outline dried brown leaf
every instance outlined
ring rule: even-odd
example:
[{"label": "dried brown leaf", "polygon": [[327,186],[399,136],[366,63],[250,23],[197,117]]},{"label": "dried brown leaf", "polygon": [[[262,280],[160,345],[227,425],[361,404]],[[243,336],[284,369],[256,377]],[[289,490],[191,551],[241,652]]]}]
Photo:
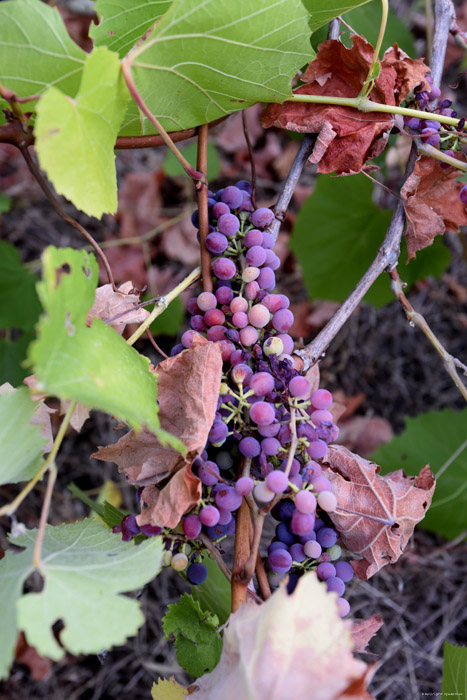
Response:
[{"label": "dried brown leaf", "polygon": [[127,324],[134,323],[142,323],[149,316],[149,312],[143,308],[135,308],[140,302],[140,293],[135,293],[134,286],[130,280],[119,286],[118,292],[114,292],[111,284],[106,284],[97,288],[94,303],[87,315],[87,324],[91,326],[93,318],[98,318],[107,323],[118,332],[122,334]]},{"label": "dried brown leaf", "polygon": [[17,641],[15,651],[15,661],[28,667],[32,678],[36,681],[43,681],[50,673],[52,666],[50,659],[39,655],[35,648],[28,645],[24,633],[20,631]]},{"label": "dried brown leaf", "polygon": [[329,515],[339,533],[346,548],[354,554],[361,556],[361,560],[353,562],[353,567],[358,577],[366,580],[387,564],[398,560],[412,535],[415,525],[422,520],[431,502],[435,487],[435,480],[428,466],[423,468],[418,477],[407,477],[402,469],[383,476],[379,475],[380,467],[343,447],[334,445],[330,447],[326,458],[327,466],[323,470],[324,475],[330,480],[338,502],[337,510]]},{"label": "dried brown leaf", "polygon": [[[83,425],[90,416],[90,409],[86,405],[81,403],[77,403],[70,420],[70,424],[76,432],[80,432]],[[60,415],[65,414],[69,407],[72,402],[63,400],[60,403]]]},{"label": "dried brown leaf", "polygon": [[199,690],[193,695],[199,700],[304,700],[360,700],[365,689],[369,668],[352,655],[353,644],[350,632],[350,623],[339,618],[334,595],[327,592],[326,586],[319,582],[314,573],[309,573],[300,578],[294,592],[290,596],[283,585],[261,606],[245,603],[229,619],[229,623],[224,633],[224,641],[221,659],[214,671],[196,681]]},{"label": "dried brown leaf", "polygon": [[[394,115],[379,113],[362,113],[352,108],[335,105],[284,102],[267,106],[262,115],[262,123],[264,127],[274,126],[304,133],[318,133],[314,151],[308,161],[319,164],[318,172],[325,173],[336,171],[337,175],[346,175],[360,172],[367,160],[380,154],[386,146],[389,132],[394,124]],[[309,64],[302,77],[305,84],[295,90],[294,94],[341,97],[357,97],[367,76],[373,59],[374,49],[362,36],[351,36],[353,44],[349,50],[340,41],[328,40],[319,45],[317,58]],[[421,82],[428,69],[422,61],[409,59],[395,44],[385,55],[381,64],[380,74],[369,97],[372,101],[397,106],[415,86]]]},{"label": "dried brown leaf", "polygon": [[139,525],[149,524],[173,528],[177,526],[183,514],[190,510],[199,503],[201,496],[201,481],[192,473],[190,465],[187,465],[173,475],[167,484],[161,489],[151,485],[144,488],[141,497],[141,502],[145,503],[147,507],[143,508],[137,519]]},{"label": "dried brown leaf", "polygon": [[351,633],[354,644],[354,651],[359,652],[364,652],[370,640],[378,631],[384,623],[380,615],[374,615],[369,618],[362,620],[353,620]]},{"label": "dried brown leaf", "polygon": [[391,424],[386,419],[376,416],[353,416],[348,419],[341,422],[339,426],[340,430],[338,442],[351,450],[364,457],[368,457],[380,446],[387,443],[393,438],[394,434]]},{"label": "dried brown leaf", "polygon": [[209,342],[200,336],[196,336],[195,341],[189,349],[160,363],[157,367],[159,415],[161,428],[180,439],[187,448],[186,454],[182,455],[169,446],[162,445],[155,435],[145,430],[139,433],[132,430],[119,440],[116,444],[100,448],[93,456],[97,459],[115,462],[131,483],[141,486],[156,484],[173,474],[192,462],[195,456],[201,453],[205,446],[208,434],[215,416],[222,372],[222,360],[220,344]]},{"label": "dried brown leaf", "polygon": [[[412,174],[405,183],[401,191],[407,220],[407,228],[406,235],[409,260],[415,257],[417,252],[431,245],[435,237],[448,231],[458,233],[461,226],[467,225],[467,209],[460,200],[459,193],[464,183],[458,182],[459,171],[455,168],[443,169],[436,159],[425,156],[419,156]],[[467,160],[464,154],[458,153],[455,158],[465,163]]]}]

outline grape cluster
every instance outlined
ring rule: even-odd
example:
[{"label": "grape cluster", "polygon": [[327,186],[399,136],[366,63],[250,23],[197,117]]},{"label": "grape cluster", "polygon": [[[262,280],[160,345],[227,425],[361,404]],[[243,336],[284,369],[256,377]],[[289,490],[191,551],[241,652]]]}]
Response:
[{"label": "grape cluster", "polygon": [[[404,116],[404,123],[410,134],[420,136],[421,140],[429,145],[438,148],[447,155],[454,157],[456,152],[461,151],[463,133],[465,125],[465,118],[461,118],[456,127],[443,124],[435,120]],[[415,108],[419,110],[429,111],[453,118],[457,118],[457,112],[452,109],[452,101],[447,99],[441,100],[441,90],[434,85],[431,75],[426,74],[424,83],[415,90],[412,99],[405,101],[404,106]],[[467,205],[467,185],[460,190],[460,198],[463,204]],[[441,162],[440,166],[444,169],[452,168],[449,163]],[[436,102],[433,108],[430,103]]]},{"label": "grape cluster", "polygon": [[[216,413],[204,452],[193,462],[192,471],[202,482],[202,496],[198,507],[184,516],[175,533],[168,539],[165,563],[179,571],[186,569],[187,578],[195,584],[205,581],[206,569],[199,560],[203,544],[198,541],[201,533],[217,542],[235,532],[235,514],[245,497],[250,506],[272,514],[279,522],[266,561],[272,584],[288,574],[288,590],[292,592],[300,574],[315,569],[320,579],[339,596],[339,612],[343,616],[349,612],[348,603],[341,597],[353,573],[352,567],[339,559],[341,555],[337,532],[332,528],[327,514],[335,510],[337,502],[329,481],[323,476],[320,461],[326,457],[329,443],[337,438],[339,431],[329,410],[333,400],[331,393],[323,388],[313,391],[308,379],[297,371],[292,355],[294,347],[289,331],[295,321],[287,297],[273,292],[279,259],[273,250],[274,240],[267,229],[274,219],[274,213],[267,208],[252,209],[251,185],[244,180],[215,193],[209,192],[209,231],[205,244],[212,257],[213,292],[204,291],[187,301],[191,328],[182,334],[181,342],[172,349],[172,356],[189,348],[198,334],[221,344],[223,373]],[[138,533],[135,519],[130,519],[132,536]],[[197,226],[198,216],[195,211],[192,222]],[[122,534],[127,532],[123,521]]]}]

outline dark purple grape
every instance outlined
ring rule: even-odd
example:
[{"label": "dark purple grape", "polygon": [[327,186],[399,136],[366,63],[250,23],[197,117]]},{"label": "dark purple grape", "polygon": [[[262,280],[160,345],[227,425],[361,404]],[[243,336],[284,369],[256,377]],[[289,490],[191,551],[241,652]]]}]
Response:
[{"label": "dark purple grape", "polygon": [[226,236],[219,232],[209,233],[206,239],[206,248],[212,253],[217,255],[223,253],[227,249],[228,245],[228,240]]},{"label": "dark purple grape", "polygon": [[459,196],[462,203],[466,206],[467,206],[467,185],[464,185],[460,191]]},{"label": "dark purple grape", "polygon": [[317,540],[322,547],[326,549],[331,547],[336,544],[338,535],[336,531],[332,528],[322,527],[317,533]]},{"label": "dark purple grape", "polygon": [[292,565],[292,558],[288,551],[281,549],[276,549],[268,555],[268,562],[269,566],[274,573],[283,574],[287,573],[290,569]]},{"label": "dark purple grape", "polygon": [[129,514],[123,518],[121,523],[122,539],[124,541],[128,541],[132,539],[132,537],[137,536],[140,532],[140,528],[137,523],[135,514]]},{"label": "dark purple grape", "polygon": [[145,524],[140,527],[140,533],[149,538],[150,537],[156,536],[158,535],[162,532],[163,528],[159,526],[149,524]]},{"label": "dark purple grape", "polygon": [[241,190],[248,193],[250,196],[253,190],[252,186],[250,182],[245,180],[240,180],[235,183],[236,187]]},{"label": "dark purple grape", "polygon": [[234,487],[228,486],[223,485],[221,489],[217,491],[215,498],[216,503],[217,507],[226,510],[230,511],[234,511],[238,509],[242,502],[242,496],[236,491]]},{"label": "dark purple grape", "polygon": [[344,594],[345,590],[345,585],[343,581],[339,577],[335,576],[332,576],[326,579],[326,583],[328,591],[337,593],[340,598]]},{"label": "dark purple grape", "polygon": [[238,187],[234,186],[228,186],[222,191],[221,201],[228,205],[229,209],[236,209],[242,204],[243,200],[243,192]]},{"label": "dark purple grape", "polygon": [[306,558],[306,554],[305,554],[303,545],[299,543],[294,543],[296,544],[291,545],[289,549],[289,553],[290,553],[292,557],[294,562],[298,562],[299,563],[303,562]]},{"label": "dark purple grape", "polygon": [[252,458],[258,456],[261,450],[259,441],[252,437],[247,437],[240,440],[239,445],[239,449],[242,455],[246,457]]},{"label": "dark purple grape", "polygon": [[273,212],[269,209],[265,208],[259,208],[253,212],[250,216],[250,220],[253,225],[259,228],[265,228],[270,225],[273,221],[275,217]]},{"label": "dark purple grape", "polygon": [[354,576],[354,571],[351,565],[348,562],[340,561],[335,564],[336,574],[341,580],[345,583],[349,582]]},{"label": "dark purple grape", "polygon": [[200,533],[202,528],[202,524],[198,515],[194,514],[190,514],[183,519],[182,524],[182,528],[185,535],[190,539],[196,539]]},{"label": "dark purple grape", "polygon": [[223,214],[218,220],[218,226],[219,232],[223,234],[228,237],[234,236],[238,231],[240,227],[240,221],[236,215],[230,214]]},{"label": "dark purple grape", "polygon": [[291,531],[287,524],[284,522],[280,522],[276,527],[275,531],[275,535],[276,539],[284,543],[289,546],[295,543],[295,535]]},{"label": "dark purple grape", "polygon": [[201,563],[193,563],[187,568],[186,573],[187,577],[190,583],[194,585],[199,585],[205,582],[207,577],[208,573],[207,569],[205,565]]}]

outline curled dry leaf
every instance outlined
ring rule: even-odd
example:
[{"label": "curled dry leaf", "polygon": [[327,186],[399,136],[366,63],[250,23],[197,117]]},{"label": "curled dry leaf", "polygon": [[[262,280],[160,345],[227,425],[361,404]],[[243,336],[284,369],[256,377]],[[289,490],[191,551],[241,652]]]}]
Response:
[{"label": "curled dry leaf", "polygon": [[[407,220],[407,228],[406,235],[409,260],[415,257],[417,252],[431,245],[436,236],[449,232],[459,233],[461,226],[467,225],[467,209],[460,199],[459,194],[464,183],[456,181],[460,172],[455,168],[443,169],[436,159],[425,156],[419,156],[412,174],[405,183],[401,191]],[[465,163],[467,159],[463,153],[457,153],[456,158]]]},{"label": "curled dry leaf", "polygon": [[354,620],[352,623],[351,633],[354,646],[354,651],[359,652],[364,652],[370,640],[378,631],[384,623],[380,615],[374,615],[369,618],[362,620]]},{"label": "curled dry leaf", "polygon": [[[70,424],[76,432],[80,432],[83,425],[90,416],[90,409],[85,404],[81,403],[77,403],[70,420]],[[60,403],[60,413],[61,415],[66,413],[69,407],[72,402],[70,401],[62,400]]]},{"label": "curled dry leaf", "polygon": [[182,469],[175,473],[165,486],[161,489],[151,485],[144,488],[141,497],[141,502],[147,505],[142,508],[141,515],[137,517],[138,526],[149,524],[173,528],[177,526],[183,514],[187,512],[200,502],[201,494],[201,481],[192,473],[190,465],[186,465]]},{"label": "curled dry leaf", "polygon": [[369,667],[352,655],[353,644],[349,623],[338,616],[335,595],[328,593],[324,584],[311,572],[301,577],[294,592],[288,596],[285,585],[280,587],[262,606],[245,603],[230,618],[225,632],[221,659],[215,670],[196,681],[199,690],[193,696],[198,700],[293,700],[336,700],[360,700],[368,679]]},{"label": "curled dry leaf", "polygon": [[[394,123],[394,115],[373,112],[364,114],[353,108],[322,104],[286,102],[267,106],[262,115],[263,127],[276,126],[297,132],[318,134],[314,150],[308,162],[319,164],[318,172],[325,173],[336,171],[338,176],[360,172],[367,160],[380,154],[385,148],[389,133]],[[338,40],[329,40],[320,44],[316,59],[309,64],[301,79],[305,84],[294,90],[294,94],[357,98],[367,76],[373,59],[374,49],[362,36],[351,36],[353,45],[349,50]],[[422,82],[429,69],[422,60],[411,60],[395,45],[385,53],[381,65],[381,70],[369,97],[372,101],[397,106],[417,84]]]},{"label": "curled dry leaf", "polygon": [[139,433],[132,430],[113,445],[99,448],[93,456],[97,459],[115,462],[126,475],[128,480],[135,485],[142,486],[159,483],[191,463],[196,455],[200,454],[204,448],[215,416],[222,372],[222,357],[220,345],[206,340],[200,336],[196,336],[192,346],[187,350],[162,362],[157,366],[159,415],[161,428],[180,439],[186,445],[187,451],[183,456],[169,446],[162,445],[155,435],[145,430]]},{"label": "curled dry leaf", "polygon": [[150,313],[144,308],[136,308],[140,301],[140,294],[134,292],[132,281],[127,281],[119,287],[118,292],[114,292],[110,283],[97,288],[94,303],[87,315],[87,325],[92,325],[92,318],[98,318],[107,323],[119,333],[122,334],[127,324],[144,322]]},{"label": "curled dry leaf", "polygon": [[431,502],[435,487],[435,479],[429,467],[425,466],[417,477],[407,477],[402,469],[383,476],[379,475],[380,467],[341,446],[330,446],[326,460],[327,466],[322,473],[330,480],[338,502],[337,510],[329,515],[340,534],[345,547],[351,552],[363,558],[352,563],[357,576],[365,581],[387,564],[397,562],[408,542],[416,524],[422,520]]},{"label": "curled dry leaf", "polygon": [[369,457],[380,446],[390,441],[395,436],[391,425],[385,418],[377,416],[352,416],[339,424],[340,431],[338,439],[339,444],[345,445],[349,449],[364,457]]}]

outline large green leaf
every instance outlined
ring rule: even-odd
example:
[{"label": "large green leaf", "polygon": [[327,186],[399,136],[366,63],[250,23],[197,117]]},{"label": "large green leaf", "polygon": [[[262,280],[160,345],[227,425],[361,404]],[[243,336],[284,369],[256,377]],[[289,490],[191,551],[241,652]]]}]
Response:
[{"label": "large green leaf", "polygon": [[98,25],[91,24],[89,35],[94,38],[94,46],[106,45],[110,50],[117,52],[120,56],[124,56],[145,33],[170,7],[172,0],[96,0],[95,7],[97,13],[102,17]]},{"label": "large green leaf", "polygon": [[198,602],[191,595],[184,594],[177,603],[168,605],[168,611],[163,619],[163,628],[167,640],[174,635],[178,663],[191,675],[198,677],[213,670],[219,661],[222,650],[222,639],[218,632],[219,620],[216,616],[202,610]]},{"label": "large green leaf", "polygon": [[445,641],[444,645],[443,666],[442,690],[441,697],[443,698],[454,697],[460,700],[467,697],[467,646],[454,646]]},{"label": "large green leaf", "polygon": [[[312,52],[307,24],[307,14],[300,0],[200,0],[174,0],[167,13],[149,37],[134,53],[133,75],[135,83],[145,103],[169,131],[192,127],[218,118],[261,101],[282,103],[291,93],[291,81],[297,70],[310,59]],[[140,134],[141,124],[136,113],[131,121],[127,114],[125,125]]]},{"label": "large green leaf", "polygon": [[[311,297],[339,301],[344,300],[375,258],[378,249],[383,240],[392,215],[392,211],[379,209],[372,200],[373,185],[364,175],[356,175],[337,179],[330,176],[319,176],[315,190],[298,213],[291,241],[291,248],[300,261],[306,286]],[[422,251],[417,265],[410,264],[406,267],[401,268],[401,277],[410,285],[416,281],[429,275],[440,276],[451,258],[448,250],[443,246],[441,237],[437,237],[433,246]],[[387,276],[380,276],[365,296],[365,300],[379,307],[393,299]]]},{"label": "large green leaf", "polygon": [[[216,149],[213,143],[209,141],[207,148],[207,173],[208,181],[216,180],[221,170],[221,163]],[[167,149],[167,154],[163,166],[165,173],[170,176],[186,176],[185,170],[173,153]],[[193,143],[180,149],[188,162],[195,163],[197,155],[197,143]]]},{"label": "large green leaf", "polygon": [[[86,54],[69,36],[58,10],[38,0],[11,0],[0,4],[0,82],[8,88],[22,97],[31,96],[42,93],[48,86],[53,85],[69,96],[74,96],[78,90]],[[31,102],[23,106],[24,111],[31,111]]]},{"label": "large green leaf", "polygon": [[32,330],[41,310],[35,287],[37,278],[28,271],[22,263],[17,248],[6,242],[0,240],[0,329],[15,329]]},{"label": "large green leaf", "polygon": [[441,474],[438,478],[433,501],[422,523],[423,527],[443,535],[448,538],[454,538],[467,528],[467,408],[459,413],[446,408],[442,411],[422,414],[415,418],[407,418],[405,431],[387,444],[381,447],[372,455],[372,459],[382,466],[382,474],[401,468],[409,475],[416,475],[425,464],[429,464],[435,475],[441,470]]},{"label": "large green leaf", "polygon": [[13,483],[29,480],[41,467],[43,450],[48,440],[40,432],[40,427],[30,423],[38,404],[30,399],[29,390],[25,387],[0,394],[0,484]]},{"label": "large green leaf", "polygon": [[215,561],[209,554],[204,554],[200,560],[206,567],[208,571],[208,575],[204,583],[196,586],[192,585],[191,590],[193,598],[199,602],[202,609],[210,611],[218,617],[221,624],[225,624],[231,613],[231,590],[230,585],[221,569]]},{"label": "large green leaf", "polygon": [[20,385],[28,374],[28,371],[23,366],[24,361],[26,360],[28,347],[34,336],[33,332],[23,332],[19,338],[12,339],[10,338],[0,338],[0,385],[7,381],[14,387]]},{"label": "large green leaf", "polygon": [[336,17],[370,1],[370,0],[303,0],[304,5],[310,14],[310,27],[313,32],[329,22]]},{"label": "large green leaf", "polygon": [[[23,584],[35,569],[33,559],[37,530],[31,530],[10,541],[26,550],[18,554],[8,551],[0,564],[2,643],[0,647],[0,678],[6,678],[12,659],[18,630],[23,630],[29,643],[41,654],[55,660],[62,659],[66,650],[73,654],[98,653],[115,645],[123,644],[129,636],[134,635],[145,620],[138,601],[118,594],[127,591],[136,590],[154,578],[160,571],[163,548],[162,538],[151,538],[138,546],[124,542],[93,517],[70,525],[46,526],[43,540],[39,570],[44,582],[42,592],[22,594]],[[61,646],[56,640],[51,627],[60,620],[65,624],[60,635]]]},{"label": "large green leaf", "polygon": [[38,325],[38,339],[30,345],[29,358],[39,381],[39,389],[66,399],[75,399],[90,407],[98,408],[122,419],[135,428],[141,428],[144,423],[150,430],[159,434],[159,425],[157,403],[157,379],[149,370],[149,361],[126,343],[124,339],[112,328],[96,317],[90,327],[86,327],[86,315],[94,301],[98,270],[94,256],[83,251],[48,247],[43,256],[44,280],[37,286],[45,311]]},{"label": "large green leaf", "polygon": [[59,193],[64,195],[74,203],[76,207],[98,218],[104,213],[114,213],[117,208],[117,190],[114,145],[127,105],[129,94],[123,79],[118,55],[111,52],[104,46],[93,51],[87,59],[79,91],[74,101],[53,86],[48,89],[38,104],[35,134],[37,151],[40,164]]}]

